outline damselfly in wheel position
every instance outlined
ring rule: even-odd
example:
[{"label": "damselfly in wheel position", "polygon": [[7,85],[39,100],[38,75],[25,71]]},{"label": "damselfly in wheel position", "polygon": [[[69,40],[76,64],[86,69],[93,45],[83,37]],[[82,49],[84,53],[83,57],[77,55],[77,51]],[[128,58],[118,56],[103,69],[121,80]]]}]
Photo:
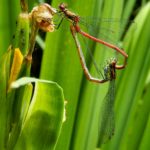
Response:
[{"label": "damselfly in wheel position", "polygon": [[101,79],[93,77],[92,76],[89,71],[86,65],[86,64],[83,53],[81,47],[80,43],[77,37],[77,33],[81,34],[83,36],[101,44],[105,45],[105,46],[110,48],[113,49],[119,53],[124,57],[124,61],[123,65],[119,65],[115,64],[115,69],[121,69],[125,68],[127,61],[128,56],[124,50],[122,49],[121,49],[115,45],[109,43],[95,37],[81,30],[80,25],[79,27],[80,20],[80,16],[79,16],[67,9],[67,5],[65,3],[61,3],[59,6],[59,8],[58,13],[62,15],[62,18],[58,26],[62,23],[63,19],[65,18],[71,22],[71,24],[70,29],[76,45],[80,59],[81,64],[84,72],[88,80],[92,81],[93,82],[99,83],[103,83],[108,81],[108,79],[104,78],[105,79]]},{"label": "damselfly in wheel position", "polygon": [[[63,3],[59,5],[59,8],[58,13],[61,14],[62,18],[59,25],[61,24],[64,18],[65,18],[71,22],[70,29],[76,45],[80,59],[81,64],[84,72],[88,80],[98,83],[103,83],[109,81],[110,81],[109,88],[107,93],[103,101],[102,102],[100,113],[101,113],[100,126],[99,130],[100,136],[100,140],[99,138],[100,143],[104,143],[105,142],[113,136],[114,132],[115,125],[114,118],[114,113],[113,108],[115,96],[115,83],[116,73],[116,69],[124,69],[126,65],[128,56],[124,50],[120,48],[115,45],[105,41],[97,38],[83,31],[82,30],[79,25],[81,17],[77,15],[69,10],[67,8],[66,4]],[[85,59],[83,53],[80,43],[77,36],[78,33],[83,36],[94,41],[104,45],[114,50],[119,53],[124,57],[124,61],[122,65],[117,65],[117,61],[116,59],[112,59],[108,61],[106,66],[105,66],[103,71],[104,73],[104,78],[102,79],[96,78],[91,75],[86,65]]]}]

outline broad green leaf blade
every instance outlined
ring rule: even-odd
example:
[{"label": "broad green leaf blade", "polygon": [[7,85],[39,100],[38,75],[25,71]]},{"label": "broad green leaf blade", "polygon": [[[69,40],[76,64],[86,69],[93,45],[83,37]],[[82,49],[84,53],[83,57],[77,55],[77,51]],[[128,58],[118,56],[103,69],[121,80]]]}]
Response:
[{"label": "broad green leaf blade", "polygon": [[10,43],[10,32],[11,30],[9,26],[10,22],[8,15],[9,17],[9,10],[8,5],[9,7],[9,1],[7,0],[5,1],[0,1],[0,16],[1,20],[0,25],[0,44],[1,42],[0,47],[0,56],[2,56],[2,55],[6,50],[8,46]]},{"label": "broad green leaf blade", "polygon": [[[145,92],[141,97],[141,99],[137,99],[135,103],[132,107],[129,118],[128,123],[126,126],[124,135],[121,141],[121,144],[120,149],[124,149],[122,150],[129,149],[134,149],[139,148],[140,142],[141,142],[143,137],[143,133],[145,132],[147,121],[148,123],[149,116],[150,100],[149,102],[150,94],[150,84],[146,87],[145,88]],[[134,140],[130,140],[131,137]]]},{"label": "broad green leaf blade", "polygon": [[19,138],[20,132],[26,116],[27,114],[31,99],[33,90],[33,88],[32,83],[31,85],[30,83],[26,85],[21,87],[18,89],[16,89],[14,99],[15,99],[14,101],[13,108],[13,113],[11,112],[12,113],[11,117],[12,123],[13,125],[12,130],[9,136],[9,140],[7,146],[8,149],[13,149],[16,143],[18,138]]},{"label": "broad green leaf blade", "polygon": [[125,5],[123,6],[125,6],[123,12],[122,16],[123,14],[123,18],[129,19],[130,16],[132,12],[134,6],[136,2],[136,0],[125,1],[125,0],[124,1]]},{"label": "broad green leaf blade", "polygon": [[20,136],[15,147],[16,150],[19,150],[23,148],[27,150],[29,149],[40,150],[45,150],[50,149],[48,150],[53,150],[55,146],[58,139],[63,121],[64,109],[64,99],[62,89],[54,82],[44,81],[33,78],[22,78],[14,83],[11,87],[15,87],[23,85],[30,82],[35,82],[35,88],[32,100],[24,123],[21,131]]},{"label": "broad green leaf blade", "polygon": [[15,36],[13,40],[13,47],[15,48],[19,48],[21,51],[24,56],[27,52],[29,48],[29,36],[30,28],[29,30],[30,22],[30,21],[28,13],[20,13],[18,17],[16,30]]},{"label": "broad green leaf blade", "polygon": [[11,43],[12,41],[12,37],[15,32],[16,24],[17,17],[19,12],[20,6],[19,0],[12,0],[14,1],[6,0],[1,0],[0,3],[0,19],[1,17],[0,28],[0,56],[5,52],[6,52],[6,51],[8,47]]},{"label": "broad green leaf blade", "polygon": [[9,50],[8,52],[3,55],[0,59],[0,108],[1,106],[0,111],[0,149],[4,149],[4,147],[6,143],[5,144],[6,136],[7,124],[8,108],[7,93],[7,85],[9,76],[10,66],[11,51]]},{"label": "broad green leaf blade", "polygon": [[150,115],[147,122],[147,125],[145,129],[143,137],[140,145],[139,150],[146,150],[150,148],[150,142],[149,141],[150,137],[150,133],[149,135],[150,131]]}]

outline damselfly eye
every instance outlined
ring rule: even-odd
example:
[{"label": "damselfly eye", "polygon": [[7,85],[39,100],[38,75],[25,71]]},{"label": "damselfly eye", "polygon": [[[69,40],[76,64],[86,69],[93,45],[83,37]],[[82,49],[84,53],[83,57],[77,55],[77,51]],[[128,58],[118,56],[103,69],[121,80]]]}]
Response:
[{"label": "damselfly eye", "polygon": [[59,6],[59,8],[62,12],[63,11],[67,8],[67,4],[63,3],[62,2]]},{"label": "damselfly eye", "polygon": [[111,66],[114,68],[116,65],[117,61],[115,60],[114,59],[111,63]]}]

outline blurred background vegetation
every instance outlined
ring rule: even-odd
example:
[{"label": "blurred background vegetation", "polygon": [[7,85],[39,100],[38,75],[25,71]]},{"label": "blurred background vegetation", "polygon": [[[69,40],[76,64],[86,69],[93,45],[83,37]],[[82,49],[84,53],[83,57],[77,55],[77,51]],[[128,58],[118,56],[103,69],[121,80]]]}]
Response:
[{"label": "blurred background vegetation", "polygon": [[[101,18],[119,18],[129,20],[134,20],[134,26],[136,26],[134,32],[127,30],[129,36],[123,38],[125,50],[129,56],[128,63],[126,69],[117,72],[115,106],[115,121],[116,125],[115,130],[115,134],[111,140],[101,146],[101,149],[120,150],[146,150],[150,149],[150,119],[149,115],[150,105],[150,2],[147,0],[107,0],[109,1],[103,0],[65,0],[64,2],[68,3],[69,7],[70,8],[82,16],[91,16]],[[46,34],[42,32],[39,33],[33,55],[32,71],[31,75],[43,79],[51,80],[57,82],[63,88],[65,97],[67,104],[66,109],[67,119],[63,126],[60,137],[55,150],[90,150],[99,149],[98,140],[98,129],[99,111],[101,103],[108,89],[108,83],[99,85],[91,83],[85,79],[85,76],[81,67],[74,42],[69,31],[69,23],[65,22],[62,27],[54,32]],[[20,5],[19,0],[0,0],[0,57],[5,52],[12,41],[13,34],[15,33],[16,23],[17,17],[20,11]],[[46,2],[57,8],[61,1],[59,0],[48,1],[40,0],[33,0],[29,2],[30,11],[33,6],[43,2]],[[93,54],[100,59],[104,59],[104,56],[101,55]]]}]

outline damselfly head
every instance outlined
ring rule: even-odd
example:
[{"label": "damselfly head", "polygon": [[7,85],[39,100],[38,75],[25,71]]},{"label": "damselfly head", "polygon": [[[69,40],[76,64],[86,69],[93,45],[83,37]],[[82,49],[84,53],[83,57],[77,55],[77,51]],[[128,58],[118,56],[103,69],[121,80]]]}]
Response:
[{"label": "damselfly head", "polygon": [[110,66],[114,68],[115,68],[117,61],[117,59],[115,58],[111,58],[110,62]]},{"label": "damselfly head", "polygon": [[104,68],[104,76],[106,80],[112,80],[116,78],[116,71],[114,70],[116,70],[115,66],[116,68],[117,59],[115,58],[111,58],[111,59],[107,61],[107,64]]},{"label": "damselfly head", "polygon": [[62,12],[65,11],[68,6],[66,3],[61,3],[59,6],[59,8]]}]

